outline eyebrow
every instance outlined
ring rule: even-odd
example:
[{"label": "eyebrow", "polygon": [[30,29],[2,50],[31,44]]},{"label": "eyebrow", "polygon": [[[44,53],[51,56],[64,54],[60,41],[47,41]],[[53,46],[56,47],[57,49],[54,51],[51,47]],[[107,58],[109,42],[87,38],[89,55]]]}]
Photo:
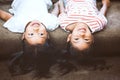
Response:
[{"label": "eyebrow", "polygon": [[91,44],[90,40],[89,42],[85,42],[88,44]]},{"label": "eyebrow", "polygon": [[[90,44],[91,44],[91,40],[89,41],[85,41],[85,39],[83,39],[85,43]],[[80,42],[78,41],[74,41],[73,39],[74,44],[75,43]]]},{"label": "eyebrow", "polygon": [[[43,38],[47,38],[44,36],[40,37]],[[31,38],[33,37],[28,37],[28,36],[26,37]]]},{"label": "eyebrow", "polygon": [[[34,37],[28,37],[29,41],[30,40],[34,39]],[[46,40],[48,38],[42,37],[41,38],[41,39],[45,39]]]},{"label": "eyebrow", "polygon": [[90,39],[89,41],[85,41],[87,44],[91,44],[92,41]]}]

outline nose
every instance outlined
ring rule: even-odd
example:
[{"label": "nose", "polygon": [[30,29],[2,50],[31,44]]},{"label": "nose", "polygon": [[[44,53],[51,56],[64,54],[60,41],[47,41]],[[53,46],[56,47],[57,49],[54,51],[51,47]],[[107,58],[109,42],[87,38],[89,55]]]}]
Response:
[{"label": "nose", "polygon": [[38,32],[39,30],[39,28],[38,27],[34,27],[34,31]]},{"label": "nose", "polygon": [[84,36],[86,34],[84,33],[79,33],[80,36]]}]

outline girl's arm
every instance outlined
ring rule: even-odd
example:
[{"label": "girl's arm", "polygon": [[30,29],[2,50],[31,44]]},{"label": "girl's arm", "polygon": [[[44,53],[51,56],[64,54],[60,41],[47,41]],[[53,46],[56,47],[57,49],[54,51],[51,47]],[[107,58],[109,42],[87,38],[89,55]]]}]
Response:
[{"label": "girl's arm", "polygon": [[57,16],[61,13],[65,12],[65,10],[63,0],[61,0],[57,1],[55,4],[54,2],[54,7],[51,13]]},{"label": "girl's arm", "polygon": [[13,16],[9,13],[2,10],[0,10],[0,19],[3,19],[1,20],[6,21],[12,17]]},{"label": "girl's arm", "polygon": [[101,13],[105,15],[106,15],[106,13],[108,9],[108,8],[110,5],[110,0],[102,0],[102,4],[103,4],[101,9],[100,10]]},{"label": "girl's arm", "polygon": [[65,8],[64,1],[63,0],[59,0],[59,4],[60,12],[61,13],[65,12]]}]

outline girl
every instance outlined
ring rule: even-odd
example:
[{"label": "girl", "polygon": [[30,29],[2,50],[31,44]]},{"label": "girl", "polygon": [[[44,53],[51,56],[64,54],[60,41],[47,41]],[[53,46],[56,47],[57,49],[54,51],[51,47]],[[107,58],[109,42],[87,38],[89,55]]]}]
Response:
[{"label": "girl", "polygon": [[[69,46],[72,50],[73,51],[83,51],[89,49],[94,40],[93,37],[93,33],[103,30],[107,23],[107,20],[105,16],[108,8],[110,4],[110,0],[102,0],[102,4],[103,4],[100,10],[98,10],[96,5],[96,0],[66,0],[60,0],[58,4],[60,7],[60,14],[58,18],[59,18],[60,27],[66,31],[70,33],[67,38],[67,43],[68,41]],[[62,5],[64,5],[65,2],[65,7]],[[64,1],[64,3],[62,2]]]}]

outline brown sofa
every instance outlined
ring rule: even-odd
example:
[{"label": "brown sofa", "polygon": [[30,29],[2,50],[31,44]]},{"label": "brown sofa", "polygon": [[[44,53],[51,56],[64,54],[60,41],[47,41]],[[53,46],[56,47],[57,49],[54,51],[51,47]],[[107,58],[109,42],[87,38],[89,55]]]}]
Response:
[{"label": "brown sofa", "polygon": [[[94,37],[95,35],[95,42],[92,49],[91,50],[89,54],[91,55],[98,56],[116,56],[120,55],[120,1],[118,0],[114,1],[112,0],[111,3],[111,7],[109,9],[107,16],[108,20],[108,24],[104,30],[95,34]],[[2,27],[2,26],[4,22],[1,19],[0,22],[0,59],[6,58],[6,57],[10,56],[10,54],[14,53],[21,50],[22,48],[21,40],[20,37],[21,39],[21,34],[15,33],[13,33]],[[66,44],[66,39],[67,33],[62,30],[59,28],[53,32],[50,32],[51,39],[55,45],[57,49],[63,49]],[[3,4],[5,5],[0,5],[0,8],[6,10],[10,7],[9,6],[7,3],[7,5]]]}]

